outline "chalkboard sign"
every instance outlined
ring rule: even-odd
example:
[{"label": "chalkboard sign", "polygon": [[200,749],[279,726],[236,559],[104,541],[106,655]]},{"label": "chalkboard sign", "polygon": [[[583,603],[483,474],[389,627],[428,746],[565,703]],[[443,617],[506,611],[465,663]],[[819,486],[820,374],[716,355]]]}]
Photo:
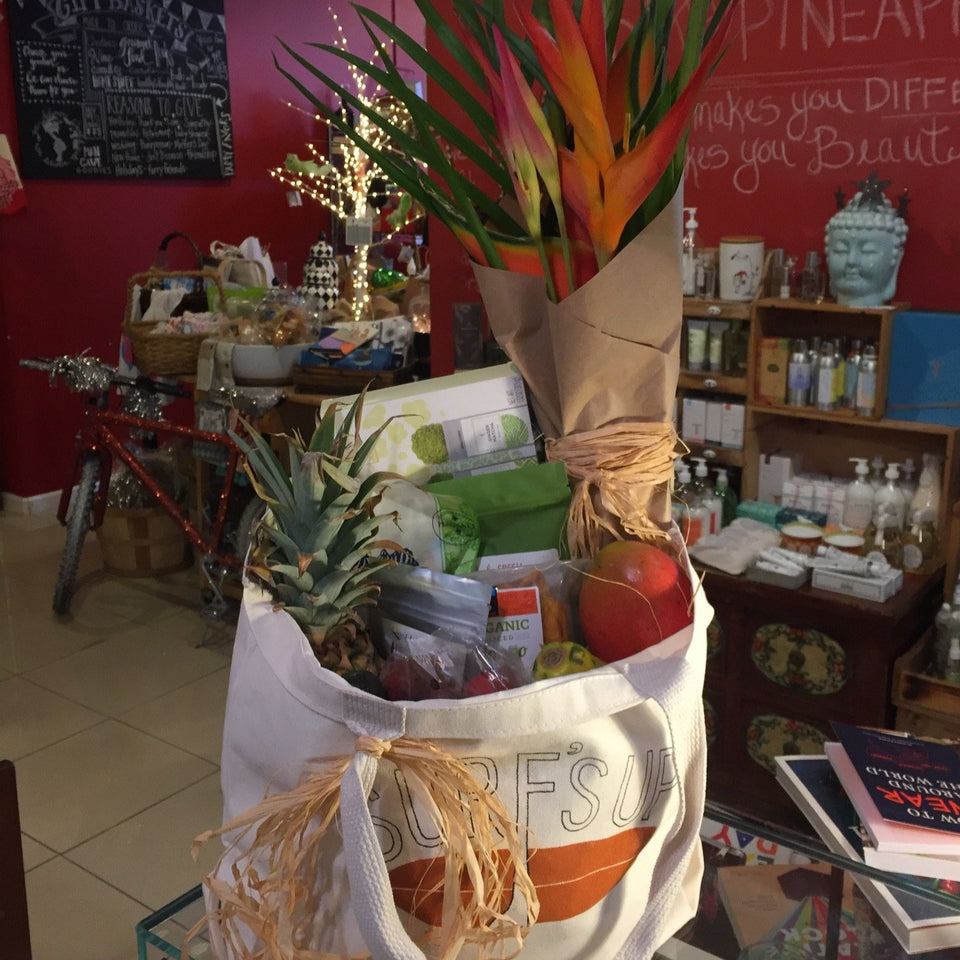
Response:
[{"label": "chalkboard sign", "polygon": [[702,240],[712,246],[725,234],[761,234],[769,247],[783,247],[800,261],[808,250],[824,254],[824,226],[836,208],[834,194],[839,188],[848,200],[873,168],[891,185],[886,193],[892,202],[906,189],[911,199],[906,218],[910,229],[896,297],[933,309],[956,309],[957,244],[955,185],[960,168],[960,7],[956,1],[878,2],[868,0],[742,0],[735,8],[727,52],[696,110],[688,145],[685,179],[685,204],[697,206]]},{"label": "chalkboard sign", "polygon": [[10,0],[6,6],[9,16],[20,145],[21,173],[26,178],[211,178],[232,176],[234,163],[223,0]]}]

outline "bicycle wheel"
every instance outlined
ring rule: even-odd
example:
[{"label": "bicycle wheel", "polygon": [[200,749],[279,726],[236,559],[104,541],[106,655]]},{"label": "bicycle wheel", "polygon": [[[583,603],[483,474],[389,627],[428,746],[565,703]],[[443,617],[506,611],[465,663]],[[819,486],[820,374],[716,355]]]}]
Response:
[{"label": "bicycle wheel", "polygon": [[83,461],[72,512],[66,524],[66,537],[53,599],[53,610],[58,614],[62,615],[68,612],[74,589],[81,552],[85,537],[91,525],[91,513],[95,496],[100,465],[99,457],[93,455]]}]

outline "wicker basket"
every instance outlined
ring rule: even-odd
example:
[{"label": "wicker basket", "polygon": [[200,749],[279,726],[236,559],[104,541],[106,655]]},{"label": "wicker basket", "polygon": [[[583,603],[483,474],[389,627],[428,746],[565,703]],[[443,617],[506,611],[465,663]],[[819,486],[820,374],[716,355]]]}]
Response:
[{"label": "wicker basket", "polygon": [[413,378],[414,366],[410,365],[397,369],[376,371],[324,366],[307,366],[295,365],[293,369],[293,382],[298,393],[312,393],[342,396],[359,392],[365,387],[376,389],[412,382]]},{"label": "wicker basket", "polygon": [[222,303],[224,292],[220,273],[212,269],[190,271],[184,270],[168,272],[152,269],[132,276],[128,283],[127,309],[124,331],[130,340],[134,363],[142,373],[152,375],[195,375],[201,343],[211,334],[207,333],[183,334],[153,334],[152,331],[160,321],[132,321],[134,292],[138,285],[142,287],[159,284],[165,277],[194,277],[201,285],[205,280],[217,285]]},{"label": "wicker basket", "polygon": [[105,512],[103,523],[96,531],[103,559],[103,567],[110,574],[129,577],[147,577],[168,574],[189,567],[193,559],[186,538],[179,526],[159,507],[137,508],[122,508],[108,507]]}]

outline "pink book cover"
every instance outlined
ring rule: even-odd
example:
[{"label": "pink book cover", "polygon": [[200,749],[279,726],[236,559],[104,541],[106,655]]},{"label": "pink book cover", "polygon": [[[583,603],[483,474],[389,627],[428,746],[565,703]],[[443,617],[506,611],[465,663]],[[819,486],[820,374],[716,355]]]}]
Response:
[{"label": "pink book cover", "polygon": [[936,829],[895,823],[883,818],[841,744],[828,741],[825,745],[825,752],[840,782],[844,788],[876,850],[881,852],[926,853],[940,857],[955,857],[960,859],[960,836]]}]

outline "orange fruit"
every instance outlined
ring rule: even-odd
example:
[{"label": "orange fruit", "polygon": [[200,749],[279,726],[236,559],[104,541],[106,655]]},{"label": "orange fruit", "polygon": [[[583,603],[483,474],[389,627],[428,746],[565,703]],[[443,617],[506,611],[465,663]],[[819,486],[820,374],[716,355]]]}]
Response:
[{"label": "orange fruit", "polygon": [[591,652],[605,662],[612,662],[632,655],[672,635],[692,623],[691,583],[686,570],[669,554],[653,544],[637,541],[616,541],[602,548],[598,553],[584,580],[579,599],[579,618],[585,640]]}]

